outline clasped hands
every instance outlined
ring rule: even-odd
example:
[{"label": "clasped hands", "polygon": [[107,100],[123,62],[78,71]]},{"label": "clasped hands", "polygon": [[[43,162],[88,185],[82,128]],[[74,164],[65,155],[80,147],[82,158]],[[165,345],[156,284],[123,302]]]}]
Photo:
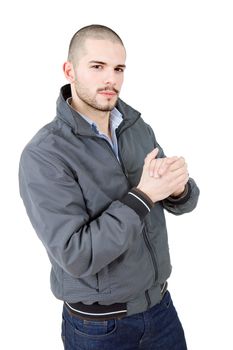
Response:
[{"label": "clasped hands", "polygon": [[147,155],[144,161],[143,171],[141,177],[140,181],[137,188],[143,192],[154,202],[162,200],[170,196],[179,197],[184,192],[186,183],[188,182],[189,176],[186,163],[184,158],[175,156],[171,157],[160,158],[156,158],[160,149],[156,148],[151,152]]}]

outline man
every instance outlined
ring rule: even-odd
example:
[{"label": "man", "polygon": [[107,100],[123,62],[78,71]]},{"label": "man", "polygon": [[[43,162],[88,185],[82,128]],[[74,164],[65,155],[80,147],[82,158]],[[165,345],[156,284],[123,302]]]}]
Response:
[{"label": "man", "polygon": [[21,195],[33,226],[46,249],[52,265],[51,276],[51,288],[56,297],[64,301],[62,335],[65,349],[108,349],[164,349],[181,350],[186,349],[184,333],[167,288],[167,281],[171,272],[164,208],[177,216],[195,209],[199,192],[194,180],[189,177],[185,160],[181,157],[166,157],[155,139],[152,129],[144,122],[139,113],[119,98],[125,67],[126,53],[123,43],[117,34],[106,26],[93,25],[80,29],[71,40],[68,59],[64,66],[64,72],[69,84],[62,87],[57,103],[57,117],[37,133],[25,148],[21,157],[19,174]]}]

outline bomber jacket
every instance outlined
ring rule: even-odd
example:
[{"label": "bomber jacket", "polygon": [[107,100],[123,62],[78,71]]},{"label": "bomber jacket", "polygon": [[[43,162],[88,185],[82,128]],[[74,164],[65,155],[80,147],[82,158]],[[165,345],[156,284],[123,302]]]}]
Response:
[{"label": "bomber jacket", "polygon": [[19,170],[20,193],[32,225],[46,249],[52,266],[50,279],[52,291],[57,298],[71,303],[82,302],[88,304],[99,302],[99,304],[108,305],[115,303],[126,303],[128,315],[144,311],[161,300],[160,285],[170,277],[171,269],[168,241],[164,209],[176,215],[192,211],[196,206],[199,194],[199,190],[193,179],[189,178],[187,194],[179,199],[168,198],[152,205],[147,197],[135,190],[141,176],[145,157],[154,147],[159,147],[159,157],[164,157],[164,152],[158,143],[150,126],[143,121],[140,113],[118,98],[116,107],[122,114],[123,120],[116,131],[118,142],[120,163],[107,141],[98,137],[91,127],[66,101],[71,95],[70,85],[66,85],[61,88],[60,96],[57,101],[57,114],[54,120],[42,128],[25,147],[21,156]]}]

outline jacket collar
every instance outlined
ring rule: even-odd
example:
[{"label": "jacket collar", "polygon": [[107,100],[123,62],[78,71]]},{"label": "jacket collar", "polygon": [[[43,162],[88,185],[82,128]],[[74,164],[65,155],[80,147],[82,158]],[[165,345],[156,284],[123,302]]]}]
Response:
[{"label": "jacket collar", "polygon": [[[70,83],[61,87],[60,94],[57,100],[57,117],[62,120],[71,127],[74,133],[77,134],[89,136],[95,136],[95,133],[90,126],[90,124],[81,117],[78,112],[72,109],[67,102],[67,98],[71,97],[71,92]],[[120,125],[119,128],[121,132],[126,128],[135,123],[136,120],[140,117],[140,113],[128,105],[119,98],[116,107],[122,114],[123,120]]]}]

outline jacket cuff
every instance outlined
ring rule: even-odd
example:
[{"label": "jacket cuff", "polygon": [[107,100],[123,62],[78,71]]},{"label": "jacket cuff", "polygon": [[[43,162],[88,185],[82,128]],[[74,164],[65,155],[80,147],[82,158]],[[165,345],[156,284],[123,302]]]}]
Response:
[{"label": "jacket cuff", "polygon": [[170,196],[165,199],[171,203],[176,204],[182,204],[186,203],[189,199],[191,195],[191,186],[189,182],[187,182],[186,186],[185,184],[185,189],[183,193],[178,197],[174,197]]},{"label": "jacket cuff", "polygon": [[154,204],[148,196],[137,188],[132,188],[125,197],[123,197],[120,201],[124,204],[128,206],[136,212],[142,220],[149,213]]}]

